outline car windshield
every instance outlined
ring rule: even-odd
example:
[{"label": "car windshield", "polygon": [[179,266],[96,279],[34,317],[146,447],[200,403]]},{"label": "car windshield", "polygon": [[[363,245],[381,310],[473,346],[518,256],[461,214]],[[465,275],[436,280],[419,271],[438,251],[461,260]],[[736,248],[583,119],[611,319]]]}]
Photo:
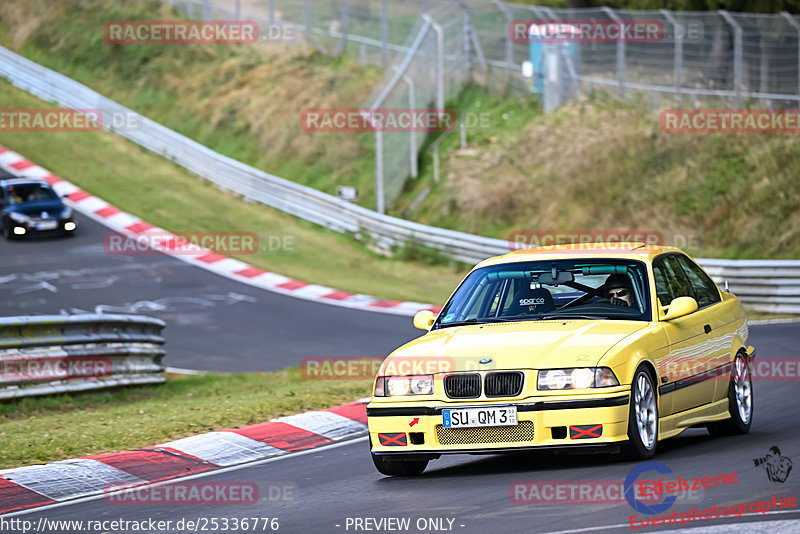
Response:
[{"label": "car windshield", "polygon": [[627,260],[595,259],[573,259],[535,262],[522,262],[485,267],[472,272],[448,301],[434,327],[439,328],[467,324],[545,319],[550,318],[580,318],[610,320],[650,320],[650,301],[645,267],[642,262]]},{"label": "car windshield", "polygon": [[54,200],[60,198],[48,185],[32,183],[34,184],[19,184],[7,186],[7,194],[10,204],[20,204],[24,203]]}]

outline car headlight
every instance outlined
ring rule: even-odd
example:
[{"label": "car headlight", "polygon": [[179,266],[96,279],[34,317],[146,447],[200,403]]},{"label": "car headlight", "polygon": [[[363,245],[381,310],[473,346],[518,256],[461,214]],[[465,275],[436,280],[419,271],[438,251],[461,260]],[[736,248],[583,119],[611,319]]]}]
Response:
[{"label": "car headlight", "polygon": [[614,386],[618,386],[619,382],[611,369],[606,367],[601,367],[597,368],[575,368],[543,370],[538,372],[537,389],[542,390],[554,390],[598,388]]},{"label": "car headlight", "polygon": [[61,210],[60,217],[61,219],[65,219],[72,218],[73,214],[73,211],[71,207],[67,206],[66,205],[62,211]]},{"label": "car headlight", "polygon": [[24,223],[28,221],[30,219],[25,215],[20,213],[14,212],[9,212],[9,217],[13,220],[20,223]]},{"label": "car headlight", "polygon": [[375,384],[374,396],[397,396],[420,395],[429,395],[433,394],[433,375],[420,375],[416,376],[400,376],[378,377]]}]

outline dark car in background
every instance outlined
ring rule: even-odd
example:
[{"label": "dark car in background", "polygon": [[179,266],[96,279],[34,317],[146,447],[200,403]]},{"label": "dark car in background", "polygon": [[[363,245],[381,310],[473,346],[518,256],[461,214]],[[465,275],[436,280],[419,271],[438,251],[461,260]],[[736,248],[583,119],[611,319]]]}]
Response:
[{"label": "dark car in background", "polygon": [[0,218],[3,234],[6,239],[20,238],[35,233],[45,233],[70,235],[76,230],[72,207],[67,206],[47,181],[30,178],[15,178],[11,179],[0,180],[0,208],[2,212]]}]

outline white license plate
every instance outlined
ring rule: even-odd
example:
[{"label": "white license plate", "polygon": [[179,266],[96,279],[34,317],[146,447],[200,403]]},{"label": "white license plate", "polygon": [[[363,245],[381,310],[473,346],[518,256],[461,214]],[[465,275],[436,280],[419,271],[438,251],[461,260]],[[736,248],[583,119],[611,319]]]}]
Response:
[{"label": "white license plate", "polygon": [[43,221],[36,224],[36,226],[37,230],[51,230],[56,229],[57,225],[57,221]]},{"label": "white license plate", "polygon": [[443,427],[448,428],[483,427],[492,426],[512,426],[518,424],[516,407],[495,407],[460,409],[449,409],[443,410]]}]

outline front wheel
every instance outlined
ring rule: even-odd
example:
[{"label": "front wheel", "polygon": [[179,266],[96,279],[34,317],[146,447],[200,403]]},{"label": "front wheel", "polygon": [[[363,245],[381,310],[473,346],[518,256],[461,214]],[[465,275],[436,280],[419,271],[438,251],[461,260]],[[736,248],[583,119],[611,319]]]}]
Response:
[{"label": "front wheel", "polygon": [[420,476],[427,466],[429,460],[410,460],[390,461],[384,456],[371,453],[373,462],[377,470],[382,474],[388,476]]},{"label": "front wheel", "polygon": [[733,363],[731,378],[728,391],[729,413],[731,418],[707,425],[708,432],[713,436],[745,434],[749,432],[752,423],[753,405],[753,394],[751,374],[748,361],[745,355],[738,353]]},{"label": "front wheel", "polygon": [[650,373],[643,367],[639,367],[636,372],[632,383],[628,430],[628,443],[626,457],[637,460],[644,460],[652,458],[655,454],[657,445],[658,421],[658,411],[656,391]]}]

